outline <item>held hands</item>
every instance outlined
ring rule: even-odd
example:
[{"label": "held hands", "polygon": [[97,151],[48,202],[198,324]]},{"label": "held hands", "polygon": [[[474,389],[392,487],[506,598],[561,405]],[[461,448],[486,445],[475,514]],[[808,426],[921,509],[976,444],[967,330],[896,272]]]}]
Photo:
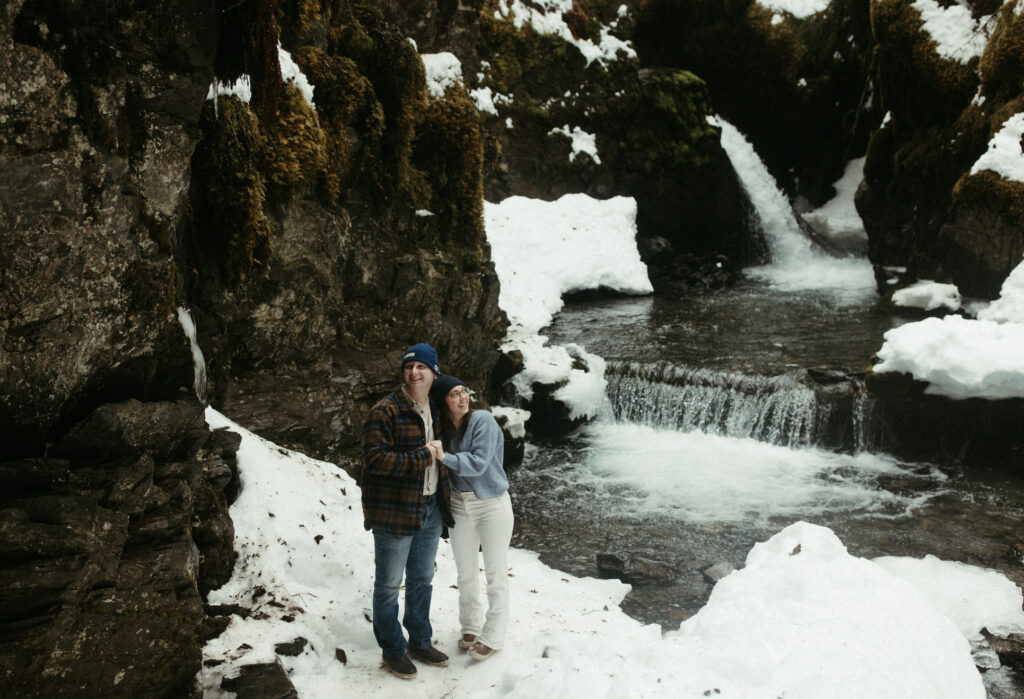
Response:
[{"label": "held hands", "polygon": [[427,443],[426,446],[435,460],[443,462],[446,457],[441,441],[437,440],[434,440]]}]

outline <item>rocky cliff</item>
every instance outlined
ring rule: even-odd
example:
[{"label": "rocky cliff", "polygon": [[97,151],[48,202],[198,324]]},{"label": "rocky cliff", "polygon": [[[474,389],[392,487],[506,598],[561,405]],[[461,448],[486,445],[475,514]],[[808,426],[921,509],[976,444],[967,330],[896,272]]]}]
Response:
[{"label": "rocky cliff", "polygon": [[[367,405],[398,382],[397,355],[414,340],[434,343],[446,368],[484,385],[506,322],[497,305],[497,286],[482,229],[482,151],[478,123],[464,90],[428,102],[422,63],[390,8],[342,2],[309,5],[268,1],[87,3],[20,0],[6,4],[0,16],[0,274],[2,278],[0,317],[0,545],[4,586],[0,694],[23,696],[183,696],[191,693],[200,658],[203,592],[226,581],[234,561],[228,503],[238,485],[232,470],[235,441],[206,427],[192,353],[178,309],[190,309],[208,370],[210,402],[273,440],[349,464]],[[313,105],[280,73],[280,41],[318,90]],[[235,84],[245,75],[251,86],[250,100],[211,94],[211,83]]]},{"label": "rocky cliff", "polygon": [[[553,199],[566,191],[635,196],[644,255],[667,278],[688,278],[703,256],[719,255],[736,267],[761,255],[746,201],[707,115],[718,112],[747,132],[788,192],[820,204],[848,158],[868,152],[867,179],[860,198],[875,264],[956,279],[968,293],[991,293],[1023,247],[1019,186],[968,168],[1009,114],[1021,111],[1021,18],[1014,4],[974,3],[992,31],[985,54],[963,67],[936,56],[907,2],[836,0],[827,12],[805,19],[775,16],[753,2],[579,0],[559,15],[571,37],[540,33],[508,13],[509,2],[297,0],[115,0],[11,0],[0,11],[0,556],[4,595],[0,625],[0,695],[181,696],[192,694],[202,634],[216,632],[202,607],[202,593],[224,582],[234,564],[227,505],[237,491],[232,437],[207,429],[203,401],[278,443],[355,469],[360,425],[370,403],[397,383],[401,348],[424,339],[438,348],[444,368],[483,388],[491,381],[506,323],[482,225],[482,199],[519,194]],[[464,79],[438,96],[428,94],[422,54],[443,51],[461,59]],[[198,381],[188,319],[193,318],[209,381]],[[577,131],[594,138],[596,157],[573,148]],[[290,60],[314,87],[312,99],[283,63]],[[583,51],[619,46],[596,57]]]}]

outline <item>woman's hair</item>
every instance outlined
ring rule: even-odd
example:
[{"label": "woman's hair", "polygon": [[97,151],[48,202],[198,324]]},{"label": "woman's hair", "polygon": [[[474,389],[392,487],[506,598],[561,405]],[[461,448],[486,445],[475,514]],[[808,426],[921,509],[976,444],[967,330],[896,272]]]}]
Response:
[{"label": "woman's hair", "polygon": [[[445,450],[448,450],[452,441],[456,439],[461,439],[465,433],[471,416],[474,410],[471,402],[469,406],[469,409],[460,426],[456,429],[454,418],[448,407],[446,396],[444,396],[440,405],[441,415],[442,443]],[[467,391],[469,387],[465,387]]]}]

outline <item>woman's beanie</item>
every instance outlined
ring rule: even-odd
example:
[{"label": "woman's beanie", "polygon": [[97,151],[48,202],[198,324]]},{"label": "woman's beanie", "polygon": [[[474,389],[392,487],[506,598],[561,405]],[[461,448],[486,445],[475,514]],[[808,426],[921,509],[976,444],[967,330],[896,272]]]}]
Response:
[{"label": "woman's beanie", "polygon": [[409,361],[419,361],[428,366],[436,378],[440,373],[439,365],[436,351],[431,346],[425,343],[417,343],[406,350],[401,363],[402,369]]},{"label": "woman's beanie", "polygon": [[442,403],[453,388],[457,386],[466,386],[463,382],[455,376],[442,374],[435,379],[430,389],[430,395],[437,403]]}]

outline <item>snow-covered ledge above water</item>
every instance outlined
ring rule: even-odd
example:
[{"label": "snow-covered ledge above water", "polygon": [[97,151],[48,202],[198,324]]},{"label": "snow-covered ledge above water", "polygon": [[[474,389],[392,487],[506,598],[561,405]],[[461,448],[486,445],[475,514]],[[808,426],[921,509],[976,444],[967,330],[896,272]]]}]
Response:
[{"label": "snow-covered ledge above water", "polygon": [[928,384],[926,393],[958,399],[975,398],[999,399],[1024,397],[1024,298],[1024,261],[1013,270],[1004,283],[1000,298],[979,312],[976,321],[955,315],[906,324],[885,333],[883,345],[877,354],[880,361],[872,370],[876,373],[901,372]]},{"label": "snow-covered ledge above water", "polygon": [[[484,202],[485,227],[497,275],[500,280],[499,305],[507,314],[511,325],[503,349],[522,351],[525,369],[512,379],[520,395],[529,400],[534,382],[548,384],[569,381],[554,397],[568,405],[572,419],[595,416],[604,400],[604,361],[581,347],[547,346],[547,338],[538,334],[562,307],[564,293],[602,288],[627,294],[646,295],[654,291],[636,245],[636,201],[624,196],[600,201],[583,194],[568,194],[552,202],[513,196],[497,204]],[[589,366],[589,372],[574,368],[574,359],[581,359]]]}]

